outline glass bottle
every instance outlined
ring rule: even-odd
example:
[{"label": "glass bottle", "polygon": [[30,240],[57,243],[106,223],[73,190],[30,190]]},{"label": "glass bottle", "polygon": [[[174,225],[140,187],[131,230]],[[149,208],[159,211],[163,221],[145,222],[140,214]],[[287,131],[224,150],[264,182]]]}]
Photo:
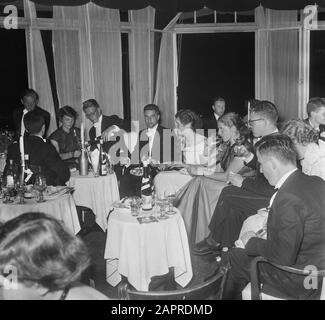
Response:
[{"label": "glass bottle", "polygon": [[31,178],[33,174],[32,170],[30,169],[29,160],[29,155],[27,154],[24,155],[25,163],[24,180],[25,184],[27,185]]},{"label": "glass bottle", "polygon": [[83,146],[82,145],[81,152],[79,159],[79,175],[84,176],[88,175],[88,157],[86,148]]},{"label": "glass bottle", "polygon": [[103,150],[103,139],[100,139],[99,157],[99,175],[102,176],[106,176],[107,174],[107,161],[106,156]]},{"label": "glass bottle", "polygon": [[5,199],[4,203],[9,203],[13,202],[10,198],[15,196],[15,188],[16,174],[14,164],[12,159],[10,159],[8,168],[6,171],[4,182],[3,186]]},{"label": "glass bottle", "polygon": [[152,185],[150,173],[147,161],[143,161],[143,175],[141,185],[142,210],[151,210],[152,208],[152,188],[151,183]]}]

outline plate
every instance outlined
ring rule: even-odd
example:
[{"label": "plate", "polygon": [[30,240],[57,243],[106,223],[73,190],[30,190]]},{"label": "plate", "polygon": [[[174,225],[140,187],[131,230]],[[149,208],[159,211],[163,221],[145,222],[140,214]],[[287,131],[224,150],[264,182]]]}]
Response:
[{"label": "plate", "polygon": [[137,167],[135,168],[130,170],[130,173],[135,176],[143,176],[143,168],[141,167]]}]

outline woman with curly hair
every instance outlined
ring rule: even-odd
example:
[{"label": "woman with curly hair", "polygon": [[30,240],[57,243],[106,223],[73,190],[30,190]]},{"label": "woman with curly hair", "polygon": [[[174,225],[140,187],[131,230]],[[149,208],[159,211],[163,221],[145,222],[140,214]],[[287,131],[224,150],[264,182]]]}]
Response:
[{"label": "woman with curly hair", "polygon": [[70,233],[58,220],[42,213],[26,213],[6,222],[0,226],[0,296],[6,300],[96,300],[108,298],[93,288],[77,283],[83,271],[87,269],[90,261],[87,249],[82,240]]},{"label": "woman with curly hair", "polygon": [[182,214],[189,237],[190,244],[193,244],[204,239],[208,232],[208,225],[222,189],[227,185],[228,176],[233,173],[243,173],[245,166],[245,160],[252,155],[253,149],[252,141],[250,138],[250,132],[236,113],[227,113],[218,119],[218,132],[221,137],[222,141],[215,156],[210,155],[210,159],[214,159],[214,162],[219,165],[213,167],[191,166],[188,170],[193,178],[178,192],[174,204],[179,209]]},{"label": "woman with curly hair", "polygon": [[50,135],[49,140],[56,149],[60,156],[63,161],[71,168],[75,168],[77,165],[78,159],[81,153],[80,148],[80,129],[75,127],[75,123],[77,116],[77,112],[70,106],[67,105],[61,108],[60,107],[58,114],[60,123],[62,124],[57,130]]},{"label": "woman with curly hair", "polygon": [[290,137],[294,144],[295,149],[297,153],[303,172],[308,175],[315,175],[320,177],[325,180],[325,142],[319,138],[319,133],[308,124],[301,120],[291,120],[284,124],[282,129],[282,133]]},{"label": "woman with curly hair", "polygon": [[200,134],[198,129],[202,129],[203,123],[200,117],[196,113],[191,110],[187,109],[181,109],[176,113],[175,118],[175,134],[180,140],[183,163],[188,165],[193,164],[200,164],[206,161],[204,158],[207,145],[206,139],[204,135]]}]

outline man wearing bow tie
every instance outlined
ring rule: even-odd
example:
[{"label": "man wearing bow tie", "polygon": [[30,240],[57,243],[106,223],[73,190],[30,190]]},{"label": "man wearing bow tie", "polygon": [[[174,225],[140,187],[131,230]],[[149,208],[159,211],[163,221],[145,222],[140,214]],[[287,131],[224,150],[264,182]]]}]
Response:
[{"label": "man wearing bow tie", "polygon": [[[167,148],[165,148],[165,155],[164,152],[164,130],[170,130],[165,128],[159,124],[160,120],[160,111],[157,105],[153,104],[149,104],[144,107],[144,117],[147,128],[140,131],[139,134],[138,146],[139,148],[139,156],[140,162],[143,157],[147,157],[151,158],[152,162],[157,163],[163,163],[161,162],[171,161],[170,157],[170,153],[166,155],[167,151]],[[169,148],[168,151],[170,151],[170,141],[168,144]],[[136,146],[135,150],[138,151]]]},{"label": "man wearing bow tie", "polygon": [[[325,256],[324,252],[325,244],[325,182],[317,176],[307,176],[296,168],[296,155],[292,142],[288,136],[280,134],[275,134],[263,138],[256,144],[258,161],[265,177],[277,190],[276,194],[271,199],[269,203],[270,210],[267,222],[267,234],[266,239],[259,238],[254,232],[250,232],[242,239],[245,249],[232,249],[222,258],[221,265],[230,263],[231,268],[229,272],[223,299],[234,299],[239,298],[242,290],[250,280],[251,261],[257,256],[261,256],[272,262],[283,265],[303,270],[312,266],[318,270],[324,270],[325,264]],[[267,264],[260,264],[260,279],[263,284],[262,291],[277,296],[281,295],[293,299],[315,299],[319,297],[322,286],[322,279],[318,279],[316,285],[309,287],[305,277],[286,272]]]},{"label": "man wearing bow tie", "polygon": [[[120,194],[126,195],[137,194],[140,189],[141,179],[130,174],[129,171],[133,168],[139,166],[143,158],[150,158],[152,163],[156,164],[166,162],[172,161],[173,144],[172,139],[171,130],[160,125],[160,111],[158,106],[154,104],[149,104],[144,107],[144,117],[147,128],[140,131],[138,136],[138,140],[130,157],[131,159],[131,166],[126,170],[123,178],[121,178],[120,189]],[[156,172],[152,172],[153,175]]]},{"label": "man wearing bow tie", "polygon": [[[24,136],[24,153],[29,155],[29,167],[35,174],[40,166],[46,179],[47,185],[64,185],[70,179],[70,172],[68,167],[60,157],[53,145],[47,142],[43,138],[45,130],[45,121],[41,114],[36,109],[27,113],[24,118],[24,125],[29,134],[29,135]],[[11,158],[18,167],[20,164],[21,157],[19,143],[16,142],[9,146],[8,150],[6,171]],[[32,176],[28,183],[33,183],[34,176]]]},{"label": "man wearing bow tie", "polygon": [[34,111],[43,117],[45,122],[45,129],[43,137],[46,138],[48,129],[50,124],[50,113],[46,111],[38,106],[39,97],[36,91],[32,89],[26,89],[21,96],[21,102],[23,107],[14,110],[13,115],[13,119],[15,130],[15,141],[22,135],[28,134],[25,129],[24,122],[24,118],[27,113],[31,111]]},{"label": "man wearing bow tie", "polygon": [[109,152],[114,149],[111,149],[120,139],[119,133],[121,129],[128,131],[129,129],[129,125],[128,121],[123,120],[116,115],[106,116],[102,114],[102,111],[98,103],[95,99],[89,99],[83,103],[83,110],[86,116],[93,124],[89,131],[90,144],[92,149],[96,148],[98,143],[99,143],[98,138],[103,138],[104,143],[103,147],[105,152],[109,153],[112,159],[117,160],[120,154],[114,155]]}]

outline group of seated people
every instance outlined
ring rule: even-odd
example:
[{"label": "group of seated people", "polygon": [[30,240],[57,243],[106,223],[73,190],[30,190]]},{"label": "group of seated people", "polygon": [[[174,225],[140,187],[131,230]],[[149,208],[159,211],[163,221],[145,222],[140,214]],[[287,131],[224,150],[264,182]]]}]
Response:
[{"label": "group of seated people", "polygon": [[[137,133],[136,141],[131,148],[127,140],[130,136],[131,124],[115,115],[104,116],[96,100],[90,99],[83,103],[83,113],[94,124],[89,131],[91,149],[96,148],[100,136],[104,141],[104,149],[111,156],[119,182],[121,198],[140,192],[139,178],[130,174],[132,168],[139,165],[143,157],[148,157],[156,171],[152,172],[157,183],[163,176],[160,172],[160,165],[166,162],[180,163],[186,171],[176,188],[175,206],[179,208],[184,220],[193,254],[199,255],[218,254],[226,247],[230,249],[222,257],[220,266],[231,265],[224,293],[224,299],[236,299],[250,279],[250,264],[254,256],[261,255],[277,263],[303,269],[307,265],[313,265],[320,270],[325,268],[325,181],[325,98],[311,98],[307,105],[308,118],[304,120],[291,120],[278,127],[278,112],[274,104],[268,101],[252,101],[246,122],[233,112],[225,112],[225,100],[217,97],[212,108],[214,113],[211,118],[202,120],[195,112],[183,108],[175,114],[175,128],[171,130],[160,126],[160,109],[152,103],[144,107],[144,117],[146,128]],[[64,185],[70,177],[69,169],[76,165],[80,152],[80,130],[75,127],[76,113],[70,106],[62,107],[59,112],[60,128],[49,136],[50,144],[44,140],[48,126],[46,112],[37,106],[38,94],[29,88],[22,97],[23,108],[17,117],[17,135],[24,135],[25,153],[29,154],[30,163],[43,168],[48,185]],[[263,272],[263,281],[294,298],[314,298],[319,296],[320,289],[305,289],[303,277],[289,275],[272,267],[264,267]],[[0,228],[0,269],[11,262],[15,265],[15,258],[6,253],[14,236],[18,236],[15,229],[31,228],[37,232],[36,220],[41,224],[56,224],[49,218],[41,215],[33,217],[27,214]],[[54,278],[53,283],[40,281],[42,290],[31,292],[28,287],[26,294],[53,294],[53,298],[72,297],[74,287]],[[8,147],[7,161],[12,158],[18,164],[20,160],[19,143],[14,143]],[[31,275],[24,275],[20,280],[29,282]],[[257,231],[261,228],[265,231],[261,236]],[[31,255],[26,254],[27,262]]]}]

